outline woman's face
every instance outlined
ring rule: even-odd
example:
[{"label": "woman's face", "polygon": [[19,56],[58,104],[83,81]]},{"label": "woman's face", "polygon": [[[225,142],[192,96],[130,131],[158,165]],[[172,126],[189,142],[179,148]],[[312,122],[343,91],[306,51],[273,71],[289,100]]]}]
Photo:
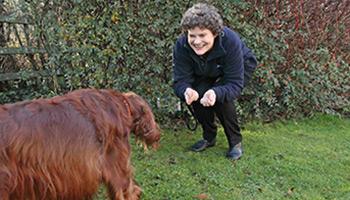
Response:
[{"label": "woman's face", "polygon": [[187,32],[187,36],[190,47],[192,48],[197,55],[203,55],[209,51],[213,46],[214,44],[214,40],[216,36],[208,29],[204,28],[205,29],[198,28],[200,27],[196,27],[192,29],[189,29]]}]

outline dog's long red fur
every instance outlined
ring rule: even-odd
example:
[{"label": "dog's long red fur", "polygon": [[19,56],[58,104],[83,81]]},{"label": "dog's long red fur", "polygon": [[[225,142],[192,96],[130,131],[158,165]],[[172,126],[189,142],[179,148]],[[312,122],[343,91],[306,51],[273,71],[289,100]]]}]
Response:
[{"label": "dog's long red fur", "polygon": [[134,200],[140,198],[141,188],[134,182],[130,157],[131,151],[129,141],[130,132],[134,132],[137,138],[152,146],[157,146],[160,138],[159,130],[149,106],[141,97],[133,93],[122,93],[111,90],[82,89],[67,94],[63,96],[59,96],[48,99],[41,99],[10,104],[0,105],[0,200],[25,199],[35,200],[42,199],[65,199],[70,200],[91,199],[98,189],[100,184],[104,183],[108,190],[109,198],[119,200]]}]

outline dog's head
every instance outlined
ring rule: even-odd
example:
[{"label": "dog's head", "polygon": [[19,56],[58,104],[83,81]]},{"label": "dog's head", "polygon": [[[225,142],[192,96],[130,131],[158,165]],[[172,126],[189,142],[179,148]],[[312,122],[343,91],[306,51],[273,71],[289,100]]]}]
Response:
[{"label": "dog's head", "polygon": [[143,98],[136,94],[132,92],[128,92],[123,94],[127,100],[129,105],[131,115],[133,119],[132,131],[135,135],[136,139],[144,144],[144,148],[147,149],[147,146],[151,146],[156,149],[159,145],[160,135],[160,131],[159,127],[156,122],[151,108],[147,102]]}]

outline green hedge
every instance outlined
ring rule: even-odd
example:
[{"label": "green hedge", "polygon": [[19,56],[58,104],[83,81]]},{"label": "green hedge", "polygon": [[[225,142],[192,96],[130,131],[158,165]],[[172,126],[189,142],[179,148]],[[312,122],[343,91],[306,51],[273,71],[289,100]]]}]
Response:
[{"label": "green hedge", "polygon": [[[42,78],[34,80],[27,80],[10,83],[8,88],[0,93],[2,103],[16,100],[61,94],[71,90],[88,87],[103,88],[113,88],[123,91],[131,90],[145,97],[155,109],[156,115],[162,123],[169,122],[169,116],[175,112],[177,100],[171,88],[172,80],[172,63],[171,59],[172,47],[177,37],[181,32],[179,25],[182,13],[196,1],[157,0],[153,1],[116,1],[94,0],[89,1],[75,0],[68,1],[58,0],[45,4],[38,0],[34,0],[27,4],[23,3],[26,12],[31,15],[35,23],[35,37],[40,38],[48,52],[47,61],[43,67],[64,74],[55,78]],[[331,55],[327,46],[321,46],[316,49],[305,49],[301,52],[295,52],[292,58],[285,54],[293,47],[285,41],[301,32],[292,29],[284,30],[271,30],[267,23],[268,18],[262,8],[247,1],[218,0],[211,2],[220,9],[226,24],[236,30],[253,50],[256,54],[260,63],[251,85],[245,89],[243,94],[239,101],[239,112],[244,119],[255,117],[265,120],[271,120],[281,117],[292,117],[300,115],[308,115],[318,112],[336,113],[349,111],[349,101],[347,97],[349,89],[349,64],[343,58],[341,54],[335,58]],[[18,93],[13,90],[23,89]]]}]

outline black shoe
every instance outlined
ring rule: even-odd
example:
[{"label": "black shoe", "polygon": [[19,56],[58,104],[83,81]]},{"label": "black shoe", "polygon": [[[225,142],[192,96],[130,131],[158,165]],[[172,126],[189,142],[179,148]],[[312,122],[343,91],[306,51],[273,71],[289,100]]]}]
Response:
[{"label": "black shoe", "polygon": [[213,141],[209,142],[207,140],[203,139],[201,140],[200,140],[193,145],[191,146],[191,150],[195,152],[199,152],[205,150],[206,148],[215,146],[216,140],[214,139]]},{"label": "black shoe", "polygon": [[242,145],[243,144],[239,143],[234,146],[235,147],[230,148],[226,155],[226,157],[232,160],[236,160],[240,159],[243,154],[243,150]]}]

